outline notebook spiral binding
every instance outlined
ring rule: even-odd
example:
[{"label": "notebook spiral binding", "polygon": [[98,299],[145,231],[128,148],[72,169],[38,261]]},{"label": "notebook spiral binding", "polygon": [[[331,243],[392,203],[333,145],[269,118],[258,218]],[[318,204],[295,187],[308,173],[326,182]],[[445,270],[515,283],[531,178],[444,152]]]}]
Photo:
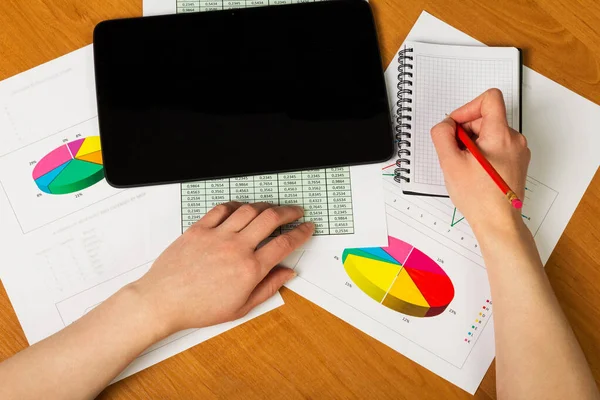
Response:
[{"label": "notebook spiral binding", "polygon": [[409,53],[413,53],[413,48],[409,48],[405,47],[398,52],[398,71],[397,96],[395,122],[395,137],[398,147],[396,165],[397,167],[394,171],[394,180],[399,183],[406,182],[410,182],[410,178],[405,174],[410,174],[410,160],[406,157],[411,155],[411,132],[412,126],[411,122],[412,118],[410,114],[412,111],[412,98],[413,56]]}]

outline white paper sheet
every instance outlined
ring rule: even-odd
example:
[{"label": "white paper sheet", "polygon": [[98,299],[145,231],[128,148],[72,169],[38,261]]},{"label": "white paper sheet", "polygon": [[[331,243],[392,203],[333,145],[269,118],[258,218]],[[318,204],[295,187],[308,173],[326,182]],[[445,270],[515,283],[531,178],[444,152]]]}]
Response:
[{"label": "white paper sheet", "polygon": [[[98,135],[95,98],[92,48],[89,46],[0,83],[0,265],[4,286],[30,344],[36,343],[72,323],[126,284],[142,276],[157,256],[181,234],[180,185],[124,190],[113,189],[103,179],[93,185],[82,176],[71,181],[52,181],[49,188],[68,190],[79,187],[70,193],[60,195],[43,192],[31,173],[36,167],[55,168],[44,157],[55,149],[65,149],[71,142]],[[242,320],[204,329],[181,332],[150,348],[127,368],[118,379],[132,374],[283,304],[278,294]],[[86,169],[74,171],[85,175]],[[70,153],[66,157],[80,156]]]},{"label": "white paper sheet", "polygon": [[[391,167],[383,166],[389,234],[408,243],[426,254],[444,270],[454,286],[454,297],[442,314],[431,317],[416,317],[390,309],[369,297],[345,271],[342,252],[299,252],[287,261],[287,265],[294,267],[299,275],[288,287],[377,339],[472,394],[476,391],[494,357],[493,306],[483,260],[472,231],[450,200],[404,195],[389,174]],[[524,68],[523,107],[523,132],[528,139],[532,153],[523,216],[526,224],[533,233],[543,262],[546,262],[598,167],[600,155],[585,149],[600,149],[600,136],[596,133],[600,122],[600,107],[594,104],[528,68]],[[441,44],[482,45],[470,37],[423,11],[406,40]],[[390,100],[395,96],[396,63],[395,59],[386,73]],[[570,137],[567,142],[562,139],[567,133]]]}]

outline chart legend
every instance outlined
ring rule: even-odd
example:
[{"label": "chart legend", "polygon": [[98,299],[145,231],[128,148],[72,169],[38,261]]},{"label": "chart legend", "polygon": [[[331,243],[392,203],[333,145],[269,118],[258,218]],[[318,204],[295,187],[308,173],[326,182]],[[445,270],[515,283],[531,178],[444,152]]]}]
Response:
[{"label": "chart legend", "polygon": [[54,195],[67,194],[83,190],[95,184],[104,178],[104,174],[99,136],[92,136],[67,143],[53,150],[36,163],[32,173],[32,177],[37,186],[42,192]]},{"label": "chart legend", "polygon": [[391,309],[401,313],[416,317],[433,317],[444,312],[454,297],[454,287],[450,279],[443,269],[434,261],[418,249],[407,243],[390,236],[389,241],[389,247],[379,248],[361,248],[347,249],[343,252],[342,259],[345,270],[355,284],[365,293],[374,300]]}]

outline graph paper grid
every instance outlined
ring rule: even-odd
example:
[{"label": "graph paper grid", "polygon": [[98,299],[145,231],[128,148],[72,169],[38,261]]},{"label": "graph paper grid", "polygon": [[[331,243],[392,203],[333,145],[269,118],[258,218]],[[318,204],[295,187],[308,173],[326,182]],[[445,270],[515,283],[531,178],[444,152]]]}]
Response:
[{"label": "graph paper grid", "polygon": [[[444,180],[437,155],[430,134],[430,129],[443,119],[448,114],[492,87],[499,88],[503,93],[506,103],[507,110],[513,110],[513,79],[512,60],[506,59],[472,59],[444,57],[424,55],[416,55],[414,64],[415,72],[413,100],[415,104],[413,110],[413,137],[414,181],[418,183],[444,186]],[[512,126],[512,114],[508,113],[508,126]]]}]

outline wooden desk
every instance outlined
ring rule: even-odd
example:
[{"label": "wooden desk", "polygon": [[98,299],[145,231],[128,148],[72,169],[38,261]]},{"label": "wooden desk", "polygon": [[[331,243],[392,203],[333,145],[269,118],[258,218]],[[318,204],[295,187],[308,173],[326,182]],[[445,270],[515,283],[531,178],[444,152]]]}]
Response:
[{"label": "wooden desk", "polygon": [[[188,399],[196,398],[285,399],[315,398],[372,399],[451,399],[472,398],[468,394],[288,290],[282,290],[287,305],[281,308],[139,373],[106,389],[100,397],[115,399],[167,398]],[[424,9],[489,45],[513,45],[524,49],[525,64],[596,103],[600,102],[600,4],[595,0],[479,1],[371,0],[378,23],[385,66],[389,62],[420,13]],[[141,15],[141,1],[134,0],[1,0],[0,5],[0,79],[4,79],[91,43],[93,26],[102,19]],[[592,368],[596,381],[600,383],[600,173],[595,177],[548,263],[546,270]],[[28,345],[5,292],[0,290],[0,359],[5,359]],[[479,399],[495,398],[495,370],[492,366],[475,397]]]}]

